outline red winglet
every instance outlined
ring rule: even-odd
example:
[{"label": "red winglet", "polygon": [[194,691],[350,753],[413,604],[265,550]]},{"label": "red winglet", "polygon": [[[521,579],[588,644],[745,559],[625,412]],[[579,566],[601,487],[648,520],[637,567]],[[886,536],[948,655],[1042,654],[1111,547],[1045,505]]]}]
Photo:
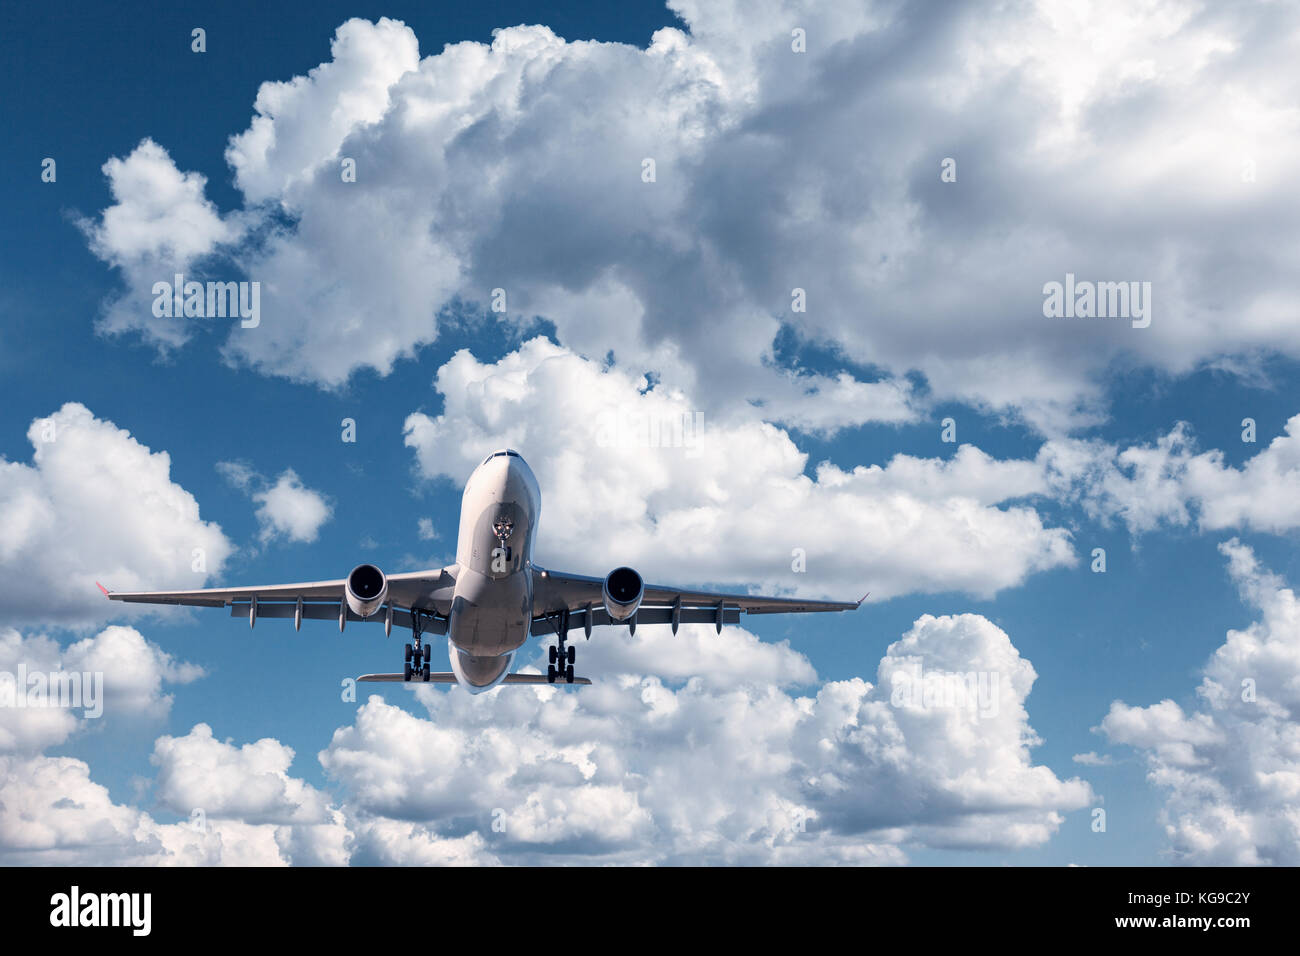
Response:
[{"label": "red winglet", "polygon": [[859,608],[869,595],[871,592],[867,592],[857,603]]},{"label": "red winglet", "polygon": [[98,582],[95,582],[100,591],[107,597],[110,593],[103,585]]}]

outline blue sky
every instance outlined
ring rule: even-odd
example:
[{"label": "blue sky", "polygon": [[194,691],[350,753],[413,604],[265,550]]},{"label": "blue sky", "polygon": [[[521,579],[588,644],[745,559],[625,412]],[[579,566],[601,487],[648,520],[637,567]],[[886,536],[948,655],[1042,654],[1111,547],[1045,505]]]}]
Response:
[{"label": "blue sky", "polygon": [[[1103,3],[1081,23],[1057,23],[1031,5],[1001,12],[1023,56],[991,51],[998,26],[965,9],[944,25],[887,11],[877,21],[802,3],[730,21],[725,4],[173,6],[129,23],[94,4],[8,9],[0,32],[11,174],[3,189],[0,631],[13,629],[13,661],[50,639],[67,650],[114,624],[137,630],[146,701],[60,731],[12,730],[5,788],[36,779],[36,768],[73,757],[86,820],[51,814],[49,834],[0,846],[0,860],[76,862],[173,855],[193,862],[911,862],[919,865],[1297,862],[1293,795],[1252,781],[1296,774],[1293,601],[1286,589],[1299,578],[1296,287],[1285,232],[1296,201],[1285,188],[1300,146],[1283,81],[1260,81],[1254,59],[1286,62],[1286,39],[1258,39],[1278,12],[1250,6],[1201,21],[1118,26]],[[679,584],[874,599],[853,615],[760,619],[731,636],[736,674],[693,641],[680,660],[703,668],[696,689],[626,638],[597,631],[589,677],[608,676],[609,698],[465,704],[458,689],[381,696],[417,721],[414,770],[384,766],[394,715],[339,699],[342,677],[395,667],[401,639],[356,626],[265,621],[253,630],[221,611],[121,616],[94,592],[97,577],[112,588],[246,584],[337,578],[362,560],[394,572],[453,562],[459,495],[470,461],[503,444],[519,447],[543,479],[542,564],[598,575],[623,560]],[[818,768],[803,734],[756,730],[726,739],[738,762],[678,804],[654,788],[656,768],[691,778],[691,745],[740,694],[755,713],[877,678],[882,656],[915,625],[928,667],[970,650],[973,670],[1017,651],[1038,676],[1022,707],[980,745],[960,716],[897,726],[856,689],[862,712],[834,733],[845,762]],[[198,278],[263,282],[265,328],[152,318],[147,286],[182,269]],[[1149,279],[1156,289],[1152,328],[1040,312],[1042,285],[1071,271],[1101,280]],[[594,448],[586,430],[608,404],[701,411],[706,422],[701,460],[679,450]],[[257,497],[290,473],[307,500],[327,506],[305,533],[259,509]],[[649,686],[701,705],[675,741],[645,738]],[[28,429],[78,402],[75,456],[41,463]],[[774,808],[804,801],[810,836],[721,810],[755,787]],[[302,79],[277,107],[258,107],[275,128],[276,148],[236,139],[249,128],[260,85]],[[1101,75],[1055,53],[1109,30],[1115,70]],[[549,738],[548,704],[569,723],[566,739],[596,767],[528,753]],[[1215,705],[1197,687],[1259,680],[1261,704]],[[1181,107],[1227,82],[1246,84],[1251,109],[1211,97],[1200,126]],[[227,556],[194,584],[186,535],[206,534]],[[967,54],[960,111],[926,85]],[[500,725],[518,764],[465,757]],[[876,753],[853,734],[877,719],[906,755]],[[199,805],[226,849],[175,828]],[[168,459],[162,478],[131,456],[124,434]],[[1256,649],[1219,655],[1229,633],[1257,626]],[[509,841],[482,820],[512,794]],[[746,777],[764,755],[804,769]],[[1236,148],[1230,158],[1206,152],[1216,123]],[[240,749],[268,738],[291,768]],[[341,187],[339,157],[358,156],[359,182]],[[275,792],[266,806],[229,799],[228,791]],[[480,43],[400,71],[411,38],[421,59]],[[769,669],[812,667],[816,678],[794,683]],[[167,489],[184,489],[198,516],[175,510]],[[641,155],[657,156],[658,182],[639,179]],[[329,41],[353,17],[352,54]],[[1229,574],[1230,554],[1253,554],[1255,568]],[[22,591],[56,582],[43,610]],[[792,311],[789,289],[808,288],[808,313]],[[513,304],[490,312],[490,289],[504,286]],[[938,179],[943,156],[956,155],[959,179]],[[854,825],[876,803],[888,827]],[[106,506],[63,514],[61,502],[101,500]],[[807,29],[807,53],[789,49],[791,28]],[[190,52],[190,29],[207,30],[207,52]],[[1240,161],[1258,161],[1257,179],[1234,180]],[[792,547],[810,555],[805,574],[790,569]],[[57,160],[57,182],[40,181],[41,160]],[[341,420],[356,419],[357,442],[340,441]],[[1091,573],[1092,548],[1105,548],[1105,574]],[[134,819],[156,840],[121,837]],[[941,441],[941,421],[956,421],[957,442]],[[1242,419],[1254,419],[1257,441],[1242,442]]]}]

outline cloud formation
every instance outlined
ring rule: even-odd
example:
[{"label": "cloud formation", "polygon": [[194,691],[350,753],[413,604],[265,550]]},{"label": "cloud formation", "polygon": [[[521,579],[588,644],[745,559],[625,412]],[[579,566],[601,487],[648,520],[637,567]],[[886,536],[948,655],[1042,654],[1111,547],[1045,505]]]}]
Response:
[{"label": "cloud formation", "polygon": [[[660,375],[714,414],[761,400],[767,421],[826,431],[865,421],[910,421],[928,400],[953,400],[1014,413],[1051,432],[1094,420],[1104,412],[1099,377],[1119,359],[1180,374],[1209,362],[1248,370],[1266,353],[1300,356],[1294,257],[1298,201],[1285,173],[1300,160],[1300,129],[1290,71],[1300,33],[1295,9],[1261,1],[1208,11],[1192,1],[1142,6],[1099,0],[1075,12],[1047,3],[953,7],[937,18],[925,5],[837,6],[796,0],[753,7],[679,0],[670,5],[688,27],[659,29],[644,47],[562,39],[544,26],[509,26],[487,43],[457,42],[421,59],[413,31],[395,20],[340,25],[327,60],[304,76],[262,84],[249,128],[232,136],[226,155],[246,206],[222,218],[207,206],[196,174],[181,174],[151,142],[107,167],[116,200],[91,230],[93,249],[114,266],[152,259],[191,222],[195,241],[174,251],[182,259],[221,246],[268,290],[260,329],[232,331],[226,355],[263,372],[334,388],[362,368],[382,373],[436,338],[440,314],[486,309],[500,288],[508,323],[547,317],[566,348]],[[1152,282],[1153,324],[1134,330],[1127,321],[1044,318],[1043,286],[1071,273],[1086,281]],[[840,372],[809,372],[776,357],[782,326],[846,364]],[[172,335],[139,318],[110,321],[156,340]],[[904,375],[922,374],[930,395],[917,398]],[[356,182],[344,182],[343,161],[355,161]],[[955,181],[941,180],[945,159],[954,161]],[[793,30],[803,30],[806,52],[795,52]]]},{"label": "cloud formation", "polygon": [[1300,865],[1300,823],[1295,812],[1300,793],[1300,765],[1295,744],[1300,737],[1300,601],[1283,580],[1262,567],[1251,549],[1234,539],[1220,546],[1245,603],[1257,610],[1260,619],[1241,630],[1231,630],[1206,664],[1193,701],[1186,706],[1170,699],[1142,707],[1115,701],[1098,728],[1112,744],[1132,746],[1146,762],[1149,780],[1166,795],[1161,817],[1171,856],[1176,862],[1203,865]]},{"label": "cloud formation", "polygon": [[436,418],[419,412],[406,418],[405,433],[423,475],[462,481],[480,460],[483,447],[518,448],[539,476],[546,517],[537,560],[561,569],[596,572],[629,562],[662,583],[714,581],[856,598],[869,589],[876,600],[906,593],[960,590],[987,596],[1020,583],[1035,572],[1076,562],[1065,529],[1045,527],[1035,509],[1009,502],[1046,489],[1041,467],[1031,461],[998,461],[968,445],[946,460],[896,456],[886,464],[845,469],[826,461],[807,474],[807,457],[780,428],[745,417],[715,420],[696,412],[685,395],[617,369],[602,366],[537,337],[494,364],[483,364],[463,350],[439,370],[436,383],[444,408]]},{"label": "cloud formation", "polygon": [[130,612],[107,601],[95,586],[97,581],[119,591],[202,587],[210,575],[216,575],[234,548],[216,523],[201,520],[197,499],[171,479],[169,453],[152,451],[112,422],[97,418],[83,405],[70,401],[46,419],[35,420],[26,432],[34,450],[30,464],[0,458],[0,601],[11,621],[45,620],[67,625],[92,623]]},{"label": "cloud formation", "polygon": [[[684,641],[677,650],[694,676],[684,682],[637,674],[637,641],[612,634],[600,666],[627,670],[575,695],[551,688],[480,696],[420,691],[429,719],[417,717],[373,695],[359,710],[353,724],[338,730],[320,760],[358,818],[385,820],[405,838],[434,830],[443,838],[479,839],[457,851],[477,858],[485,843],[495,859],[519,862],[600,856],[622,862],[694,863],[823,862],[898,863],[909,846],[1014,848],[1039,845],[1059,829],[1065,813],[1087,805],[1092,790],[1080,779],[1062,780],[1029,757],[1038,741],[1023,706],[1036,676],[1002,630],[980,616],[922,617],[881,659],[877,685],[858,679],[824,683],[809,697],[786,692],[766,674],[768,657],[777,657],[802,684],[811,677],[806,659],[787,647],[760,644],[738,627]],[[994,706],[983,711],[941,698],[897,699],[893,691],[920,667],[932,681],[979,672],[999,675]],[[383,844],[404,855],[400,839]]]}]

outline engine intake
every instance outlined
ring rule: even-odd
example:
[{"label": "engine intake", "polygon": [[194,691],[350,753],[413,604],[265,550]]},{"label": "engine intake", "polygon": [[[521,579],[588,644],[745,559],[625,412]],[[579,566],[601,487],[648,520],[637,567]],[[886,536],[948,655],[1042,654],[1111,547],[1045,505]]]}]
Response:
[{"label": "engine intake", "polygon": [[602,595],[605,607],[611,620],[624,621],[631,617],[638,609],[644,594],[644,584],[640,574],[628,567],[620,567],[609,573],[605,579],[602,588]]},{"label": "engine intake", "polygon": [[361,564],[352,570],[346,579],[345,595],[348,606],[356,614],[362,617],[369,617],[379,610],[387,597],[388,585],[386,577],[378,567],[370,564]]}]

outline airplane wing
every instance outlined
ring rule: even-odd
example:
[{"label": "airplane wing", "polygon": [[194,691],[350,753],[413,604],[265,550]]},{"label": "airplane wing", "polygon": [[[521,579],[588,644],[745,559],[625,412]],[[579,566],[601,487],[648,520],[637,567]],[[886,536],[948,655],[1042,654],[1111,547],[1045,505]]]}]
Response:
[{"label": "airplane wing", "polygon": [[[672,623],[675,630],[678,623],[713,623],[720,632],[721,625],[739,623],[740,614],[762,614],[848,611],[857,609],[865,598],[850,602],[823,601],[684,589],[671,586],[645,584],[642,602],[635,615],[637,624]],[[569,611],[569,626],[586,628],[619,622],[611,620],[604,607],[602,593],[604,578],[538,569],[535,573],[535,614],[531,629],[533,635],[555,633],[562,612]]]},{"label": "airplane wing", "polygon": [[[346,607],[345,590],[346,579],[292,584],[144,592],[115,592],[100,586],[101,591],[111,600],[132,603],[205,607],[231,607],[232,616],[249,616],[250,621],[262,617],[298,617],[312,619],[339,619],[341,626],[344,621],[384,621],[387,611],[382,610],[368,618],[362,618]],[[392,623],[400,627],[411,627],[410,610],[414,608],[443,617],[442,621],[426,619],[421,629],[426,633],[445,633],[445,613],[441,613],[440,604],[449,605],[455,581],[454,567],[433,570],[387,575],[388,593],[386,603],[394,608]]]}]

